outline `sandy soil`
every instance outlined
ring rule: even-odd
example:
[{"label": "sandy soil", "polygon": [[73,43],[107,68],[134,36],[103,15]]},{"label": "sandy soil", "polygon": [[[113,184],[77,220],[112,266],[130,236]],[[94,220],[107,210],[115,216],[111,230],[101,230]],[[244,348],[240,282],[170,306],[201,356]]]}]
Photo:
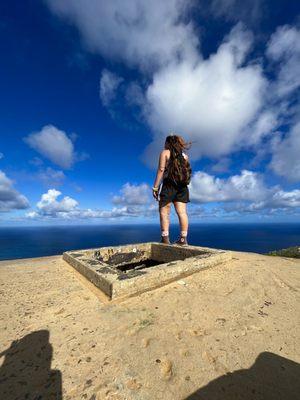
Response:
[{"label": "sandy soil", "polygon": [[1,328],[0,333],[0,398],[4,400],[17,399],[123,399],[159,400],[196,399],[216,400],[221,399],[299,399],[300,387],[299,312],[300,260],[264,256],[250,253],[233,253],[233,261],[198,273],[179,281],[122,302],[111,303],[91,284],[82,277],[58,256],[52,257],[0,262],[0,292],[1,296],[0,315]]}]

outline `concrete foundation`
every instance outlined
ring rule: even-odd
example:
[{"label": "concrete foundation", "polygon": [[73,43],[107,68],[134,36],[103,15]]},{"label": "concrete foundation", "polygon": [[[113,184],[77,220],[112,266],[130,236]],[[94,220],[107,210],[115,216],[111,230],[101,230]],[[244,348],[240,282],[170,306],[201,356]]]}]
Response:
[{"label": "concrete foundation", "polygon": [[231,258],[231,252],[222,250],[206,248],[197,246],[189,246],[169,245],[153,242],[121,246],[107,247],[95,249],[81,250],[65,252],[62,257],[66,261],[106,294],[111,299],[129,297],[164,285],[204,269],[214,266]]}]

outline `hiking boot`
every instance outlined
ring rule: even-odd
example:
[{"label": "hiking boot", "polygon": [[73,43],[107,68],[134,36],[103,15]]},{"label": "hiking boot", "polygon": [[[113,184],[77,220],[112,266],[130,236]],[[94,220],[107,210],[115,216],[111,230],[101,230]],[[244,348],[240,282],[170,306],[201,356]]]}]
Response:
[{"label": "hiking boot", "polygon": [[161,236],[161,243],[166,244],[170,244],[169,236]]},{"label": "hiking boot", "polygon": [[183,246],[187,246],[188,245],[187,240],[187,238],[182,236],[175,242],[174,243],[174,244]]}]

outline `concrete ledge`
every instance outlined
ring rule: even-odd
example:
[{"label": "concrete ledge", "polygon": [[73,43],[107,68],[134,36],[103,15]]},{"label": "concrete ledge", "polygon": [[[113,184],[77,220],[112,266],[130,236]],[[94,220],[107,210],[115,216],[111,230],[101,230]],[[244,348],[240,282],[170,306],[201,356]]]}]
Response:
[{"label": "concrete ledge", "polygon": [[124,298],[157,288],[184,277],[224,262],[232,258],[231,252],[227,251],[196,246],[165,245],[160,243],[152,242],[131,245],[108,247],[84,250],[71,251],[63,253],[63,259],[71,265],[84,276],[107,295],[111,299],[120,298]]}]

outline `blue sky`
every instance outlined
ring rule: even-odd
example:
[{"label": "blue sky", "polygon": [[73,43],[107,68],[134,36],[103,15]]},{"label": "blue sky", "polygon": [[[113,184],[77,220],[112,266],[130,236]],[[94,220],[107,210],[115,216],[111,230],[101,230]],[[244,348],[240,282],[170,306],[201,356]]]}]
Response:
[{"label": "blue sky", "polygon": [[300,6],[298,1],[236,0],[213,0],[209,1],[179,0],[152,1],[134,0],[109,2],[97,0],[25,0],[21,2],[1,1],[0,42],[2,51],[0,79],[1,83],[0,156],[0,225],[17,225],[140,222],[158,222],[157,205],[151,195],[158,156],[166,136],[173,131],[194,142],[189,152],[194,176],[190,185],[191,202],[189,206],[191,221],[300,221],[300,111],[299,107],[300,21]]}]

